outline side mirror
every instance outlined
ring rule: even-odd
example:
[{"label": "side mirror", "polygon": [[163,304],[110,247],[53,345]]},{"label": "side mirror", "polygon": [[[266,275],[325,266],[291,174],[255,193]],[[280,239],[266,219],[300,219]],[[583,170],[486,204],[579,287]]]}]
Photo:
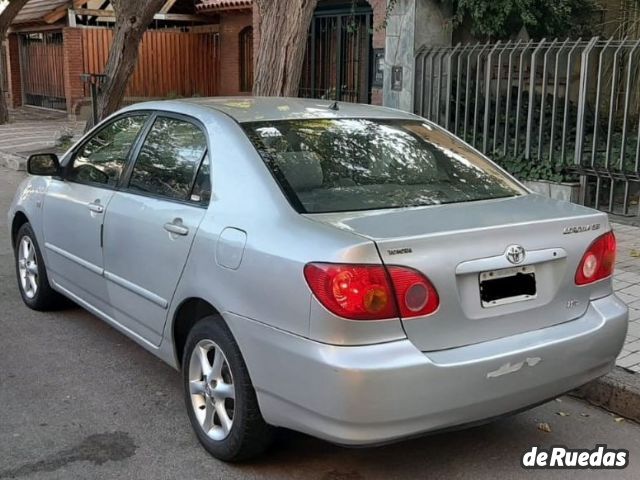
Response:
[{"label": "side mirror", "polygon": [[27,170],[29,174],[40,176],[57,176],[60,172],[60,167],[57,155],[50,153],[44,153],[40,154],[34,154],[29,157],[27,163]]}]

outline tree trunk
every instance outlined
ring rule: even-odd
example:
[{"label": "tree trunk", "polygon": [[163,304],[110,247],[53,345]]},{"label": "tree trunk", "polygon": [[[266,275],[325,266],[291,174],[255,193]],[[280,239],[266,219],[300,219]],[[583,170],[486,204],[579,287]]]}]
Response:
[{"label": "tree trunk", "polygon": [[105,72],[106,77],[99,90],[98,97],[98,119],[101,120],[120,108],[130,78],[138,61],[139,45],[148,26],[152,22],[153,17],[166,2],[166,0],[112,0],[112,4],[116,17],[113,42],[111,46]]},{"label": "tree trunk", "polygon": [[[5,42],[7,37],[7,33],[12,23],[16,16],[28,0],[11,0],[10,2],[0,15],[0,55],[6,58]],[[8,122],[8,108],[6,100],[6,93],[4,90],[6,72],[4,68],[3,58],[0,58],[0,124],[4,124]]]},{"label": "tree trunk", "polygon": [[259,34],[259,44],[253,90],[254,95],[271,96],[297,96],[300,82],[307,40],[307,35],[317,0],[256,0],[260,17]]}]

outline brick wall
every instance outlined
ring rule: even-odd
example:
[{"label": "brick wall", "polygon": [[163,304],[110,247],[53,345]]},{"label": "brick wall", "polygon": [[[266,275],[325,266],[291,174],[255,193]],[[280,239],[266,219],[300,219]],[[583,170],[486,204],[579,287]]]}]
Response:
[{"label": "brick wall", "polygon": [[[251,92],[240,92],[240,33],[245,27],[253,25],[253,17],[251,11],[240,11],[221,15],[219,27],[220,51],[220,82],[219,95],[231,95],[248,94]],[[257,42],[254,38],[254,46]]]},{"label": "brick wall", "polygon": [[22,92],[21,75],[19,55],[19,37],[15,34],[8,35],[7,50],[7,71],[9,95],[9,106],[15,108],[22,105]]},{"label": "brick wall", "polygon": [[80,76],[84,73],[83,54],[82,33],[80,28],[70,28],[63,28],[63,42],[64,80],[67,111],[70,113],[74,112],[76,106],[84,97],[84,85]]},{"label": "brick wall", "polygon": [[[376,49],[380,48],[384,49],[386,40],[386,32],[384,28],[380,28],[385,19],[387,0],[368,0],[368,2],[371,6],[373,10],[373,32],[372,47]],[[373,87],[371,95],[371,104],[376,105],[383,105],[383,99],[382,88]]]}]

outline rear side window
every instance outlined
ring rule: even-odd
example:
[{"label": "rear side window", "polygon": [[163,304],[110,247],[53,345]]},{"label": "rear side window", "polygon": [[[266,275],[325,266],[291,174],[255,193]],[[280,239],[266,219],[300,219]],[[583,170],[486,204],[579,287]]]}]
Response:
[{"label": "rear side window", "polygon": [[67,179],[82,183],[94,184],[111,187],[115,187],[121,175],[133,144],[147,119],[147,114],[127,116],[116,120],[101,129],[88,140],[77,153],[67,174]]},{"label": "rear side window", "polygon": [[132,172],[129,183],[129,190],[179,200],[191,200],[191,191],[200,165],[206,150],[206,140],[205,135],[199,127],[187,121],[179,119],[166,117],[157,117],[142,146]]},{"label": "rear side window", "polygon": [[346,119],[315,119],[252,123],[243,126],[248,136],[292,203],[301,213],[320,213],[410,207],[472,201],[512,196],[524,193],[521,188],[494,165],[462,142],[442,130],[420,121],[410,120]]}]

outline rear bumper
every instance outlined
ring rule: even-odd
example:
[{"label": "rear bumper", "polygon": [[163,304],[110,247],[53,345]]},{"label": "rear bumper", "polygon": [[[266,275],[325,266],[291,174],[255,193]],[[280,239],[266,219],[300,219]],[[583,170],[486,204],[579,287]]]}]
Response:
[{"label": "rear bumper", "polygon": [[575,388],[607,373],[612,367],[624,341],[628,322],[627,306],[612,295],[592,302],[585,315],[576,320],[551,327],[474,345],[436,352],[421,353],[408,339],[375,345],[347,347],[322,344],[289,334],[235,315],[225,315],[243,353],[256,390],[263,415],[268,423],[301,431],[339,444],[364,445],[390,441],[426,432],[479,421],[525,408]]}]

